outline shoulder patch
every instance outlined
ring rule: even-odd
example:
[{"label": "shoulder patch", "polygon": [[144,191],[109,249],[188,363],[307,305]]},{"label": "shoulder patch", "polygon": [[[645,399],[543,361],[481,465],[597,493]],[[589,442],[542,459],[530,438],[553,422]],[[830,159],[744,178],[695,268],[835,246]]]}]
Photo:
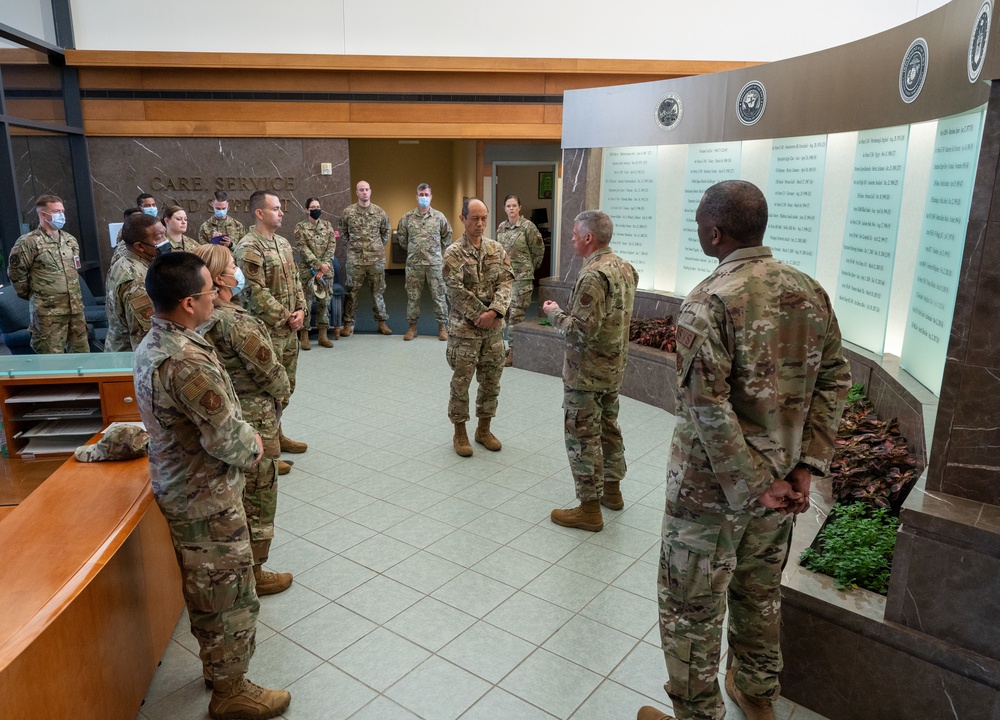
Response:
[{"label": "shoulder patch", "polygon": [[225,405],[224,399],[217,393],[213,384],[203,369],[197,368],[186,380],[184,384],[179,391],[189,403],[201,405],[209,414],[217,414]]},{"label": "shoulder patch", "polygon": [[147,294],[143,292],[130,300],[130,304],[134,312],[148,321],[154,314],[154,308],[151,300]]},{"label": "shoulder patch", "polygon": [[589,307],[592,303],[593,299],[589,293],[584,293],[580,299],[580,304],[585,307]]},{"label": "shoulder patch", "polygon": [[263,366],[269,363],[272,357],[273,351],[266,343],[262,342],[258,336],[254,334],[249,334],[240,348],[241,353],[254,360],[256,364]]},{"label": "shoulder patch", "polygon": [[243,254],[242,258],[244,262],[258,265],[262,265],[264,261],[262,254],[258,251],[254,249],[247,249]]}]

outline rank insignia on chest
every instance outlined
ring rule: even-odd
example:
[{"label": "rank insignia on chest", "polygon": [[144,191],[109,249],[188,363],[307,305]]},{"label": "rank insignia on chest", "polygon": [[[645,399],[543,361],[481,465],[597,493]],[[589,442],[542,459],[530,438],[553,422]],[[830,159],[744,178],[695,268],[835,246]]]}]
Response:
[{"label": "rank insignia on chest", "polygon": [[201,397],[200,403],[205,409],[211,413],[214,413],[220,410],[223,405],[223,400],[221,396],[212,390],[208,390]]}]

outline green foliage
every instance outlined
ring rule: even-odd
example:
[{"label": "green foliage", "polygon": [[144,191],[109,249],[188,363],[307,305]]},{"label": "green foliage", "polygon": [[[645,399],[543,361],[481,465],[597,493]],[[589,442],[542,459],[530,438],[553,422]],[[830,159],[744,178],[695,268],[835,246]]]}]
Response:
[{"label": "green foliage", "polygon": [[865,397],[864,392],[864,385],[861,383],[855,383],[850,389],[846,401],[847,404],[851,404]]},{"label": "green foliage", "polygon": [[883,595],[887,594],[893,553],[899,521],[883,508],[873,508],[863,503],[859,502],[848,505],[837,505],[831,511],[831,519],[819,536],[818,549],[808,548],[800,556],[801,565],[810,570],[832,576],[838,588],[861,587]]}]

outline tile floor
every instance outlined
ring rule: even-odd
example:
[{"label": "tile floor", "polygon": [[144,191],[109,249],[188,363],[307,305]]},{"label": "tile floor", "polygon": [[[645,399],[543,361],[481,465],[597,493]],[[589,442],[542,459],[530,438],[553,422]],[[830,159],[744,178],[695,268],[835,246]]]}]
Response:
[{"label": "tile floor", "polygon": [[[517,719],[632,720],[641,704],[669,709],[663,658],[659,649],[655,587],[664,476],[673,417],[660,410],[622,397],[620,422],[625,434],[629,472],[622,489],[628,506],[621,512],[605,511],[605,529],[596,534],[554,526],[548,519],[551,508],[576,504],[562,437],[560,380],[511,368],[505,370],[495,431],[505,448],[492,454],[476,444],[473,458],[455,455],[446,410],[450,372],[444,358],[445,344],[431,337],[404,343],[399,336],[356,335],[300,355],[297,392],[283,422],[286,434],[311,446],[281,483],[275,536],[268,568],[296,573],[294,585],[283,594],[262,599],[256,651],[248,676],[260,684],[292,691],[288,720]],[[153,720],[206,719],[209,696],[185,615],[181,618],[138,717]],[[776,707],[779,720],[822,720],[817,714],[782,699]]]}]

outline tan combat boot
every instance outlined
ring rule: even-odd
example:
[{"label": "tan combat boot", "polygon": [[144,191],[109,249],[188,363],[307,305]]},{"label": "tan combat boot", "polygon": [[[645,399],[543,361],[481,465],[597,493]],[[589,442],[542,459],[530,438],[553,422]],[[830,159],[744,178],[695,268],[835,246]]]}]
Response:
[{"label": "tan combat boot", "polygon": [[409,327],[403,337],[404,341],[410,341],[419,335],[418,334],[417,327],[415,322],[410,322]]},{"label": "tan combat boot", "polygon": [[604,486],[603,493],[600,499],[600,504],[605,507],[612,510],[621,510],[624,506],[624,501],[620,489],[620,483],[617,481],[605,481]]},{"label": "tan combat boot", "polygon": [[328,326],[322,325],[318,327],[318,343],[321,347],[328,348],[332,348],[333,344],[328,337]]},{"label": "tan combat boot", "polygon": [[506,352],[504,363],[504,367],[511,367],[513,364],[512,352],[512,348],[508,348]]},{"label": "tan combat boot", "polygon": [[465,457],[469,457],[473,455],[473,449],[468,438],[465,423],[454,423],[455,430],[454,431],[453,443],[456,453],[460,456]]},{"label": "tan combat boot", "polygon": [[448,338],[448,334],[445,323],[438,323],[438,339],[445,342]]},{"label": "tan combat boot", "polygon": [[348,337],[352,335],[354,326],[354,322],[345,323],[341,332],[341,337]]},{"label": "tan combat boot", "polygon": [[592,532],[597,532],[603,529],[603,520],[598,499],[590,501],[582,501],[580,506],[570,509],[556,509],[551,512],[551,519],[553,523],[565,527],[581,529]]},{"label": "tan combat boot", "polygon": [[651,706],[642,706],[637,713],[637,720],[677,720],[672,716],[667,714]]},{"label": "tan combat boot", "polygon": [[278,475],[285,475],[289,473],[292,467],[293,463],[278,459]]},{"label": "tan combat boot", "polygon": [[263,570],[262,565],[254,565],[253,570],[256,583],[256,591],[258,596],[274,595],[282,592],[290,587],[294,576],[290,573],[275,573]]},{"label": "tan combat boot", "polygon": [[212,697],[209,706],[209,714],[215,720],[263,720],[276,717],[284,712],[290,704],[290,694],[284,690],[269,690],[256,685],[241,675],[237,678],[224,680],[218,679],[214,681]]},{"label": "tan combat boot", "polygon": [[341,335],[341,327],[338,326],[333,329],[333,338],[335,341],[340,339]]},{"label": "tan combat boot", "polygon": [[279,425],[279,435],[280,451],[296,454],[307,452],[308,446],[306,443],[294,441],[286,437]]},{"label": "tan combat boot", "polygon": [[393,335],[391,330],[384,321],[380,320],[378,323],[377,330],[379,334],[386,335]]},{"label": "tan combat boot", "polygon": [[490,430],[491,418],[479,418],[477,428],[474,435],[475,441],[491,451],[499,451],[503,448],[501,443]]},{"label": "tan combat boot", "polygon": [[306,327],[299,330],[300,340],[300,349],[306,351],[311,349],[311,345],[309,335],[309,331]]},{"label": "tan combat boot", "polygon": [[726,673],[725,686],[726,693],[741,709],[747,720],[776,720],[771,699],[750,697],[738,689],[735,683],[735,676],[734,671],[731,667]]}]

